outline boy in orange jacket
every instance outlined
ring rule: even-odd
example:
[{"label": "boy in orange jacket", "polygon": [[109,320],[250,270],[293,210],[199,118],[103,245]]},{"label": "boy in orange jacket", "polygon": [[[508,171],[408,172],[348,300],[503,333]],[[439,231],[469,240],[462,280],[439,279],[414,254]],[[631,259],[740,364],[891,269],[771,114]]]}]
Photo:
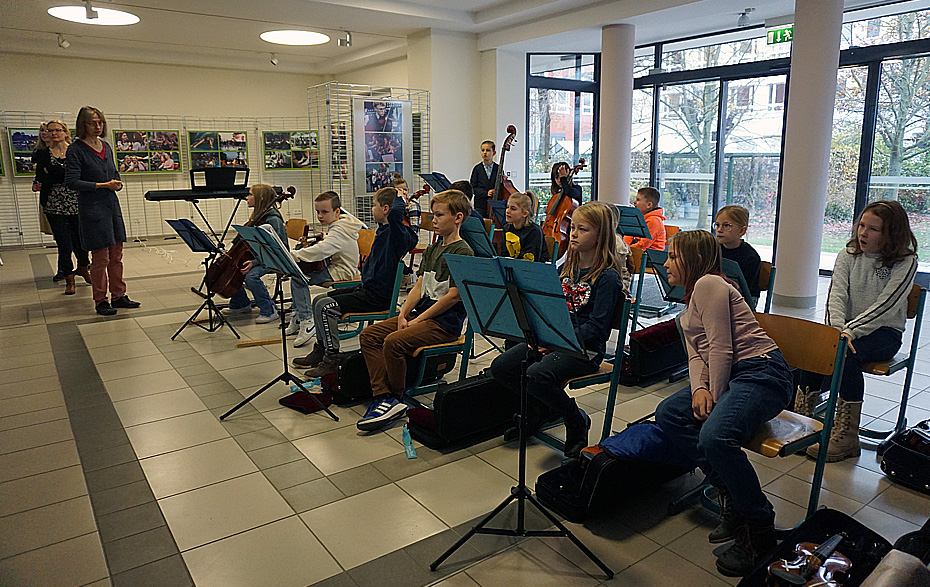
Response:
[{"label": "boy in orange jacket", "polygon": [[664,211],[658,204],[660,200],[660,194],[658,190],[652,187],[645,187],[638,190],[633,205],[642,212],[651,235],[652,239],[627,236],[622,239],[631,247],[643,249],[650,249],[665,250],[667,244]]}]

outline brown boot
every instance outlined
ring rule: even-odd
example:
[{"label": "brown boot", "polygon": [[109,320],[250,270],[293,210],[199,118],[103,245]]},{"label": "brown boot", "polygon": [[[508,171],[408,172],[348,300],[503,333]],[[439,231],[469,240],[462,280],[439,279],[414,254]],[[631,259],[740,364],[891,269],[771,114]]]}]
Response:
[{"label": "brown boot", "polygon": [[[826,462],[836,462],[851,457],[858,457],[861,451],[858,431],[861,417],[862,401],[849,402],[838,397],[834,422],[827,450]],[[819,451],[819,443],[808,447],[806,453],[811,457],[816,459]]]},{"label": "brown boot", "polygon": [[89,265],[79,265],[76,270],[76,274],[81,276],[85,280],[87,284],[91,284],[91,278],[89,269]]},{"label": "brown boot", "polygon": [[74,274],[70,274],[65,277],[66,283],[66,288],[63,295],[75,295],[75,278]]},{"label": "brown boot", "polygon": [[811,392],[809,388],[798,386],[795,397],[792,411],[800,415],[812,418],[814,413],[815,408],[819,402],[820,396],[819,392]]}]

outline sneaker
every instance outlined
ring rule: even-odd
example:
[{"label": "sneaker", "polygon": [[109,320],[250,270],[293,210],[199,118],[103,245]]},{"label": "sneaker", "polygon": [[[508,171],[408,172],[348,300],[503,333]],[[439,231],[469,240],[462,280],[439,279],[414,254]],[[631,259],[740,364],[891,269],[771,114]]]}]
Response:
[{"label": "sneaker", "polygon": [[300,322],[295,313],[291,318],[289,323],[285,330],[285,336],[291,336],[296,334],[299,332]]},{"label": "sneaker", "polygon": [[382,396],[379,398],[375,398],[371,401],[365,414],[357,423],[357,429],[364,431],[376,431],[386,427],[391,422],[399,418],[403,417],[407,410],[407,406],[392,396]]},{"label": "sneaker", "polygon": [[294,347],[298,348],[315,339],[315,327],[313,321],[305,321],[306,323],[301,329],[294,341]]},{"label": "sneaker", "polygon": [[311,353],[304,357],[297,357],[292,360],[294,366],[302,368],[315,367],[321,362],[325,354],[324,347],[317,342],[314,347]]},{"label": "sneaker", "polygon": [[260,315],[256,318],[255,323],[258,324],[264,324],[274,322],[279,320],[279,316],[277,312],[270,315]]},{"label": "sneaker", "polygon": [[100,315],[107,316],[111,316],[117,314],[117,310],[111,306],[111,304],[106,300],[96,305],[95,310]]},{"label": "sneaker", "polygon": [[112,301],[112,307],[117,308],[132,309],[140,307],[141,303],[131,300],[128,295],[124,295],[118,298],[117,298]]},{"label": "sneaker", "polygon": [[322,360],[315,366],[305,372],[305,375],[311,379],[319,378],[338,371],[339,362],[339,358],[338,354],[326,352]]},{"label": "sneaker", "polygon": [[251,314],[252,310],[251,305],[239,308],[234,308],[230,307],[224,308],[221,311],[222,314],[228,316],[244,314]]}]

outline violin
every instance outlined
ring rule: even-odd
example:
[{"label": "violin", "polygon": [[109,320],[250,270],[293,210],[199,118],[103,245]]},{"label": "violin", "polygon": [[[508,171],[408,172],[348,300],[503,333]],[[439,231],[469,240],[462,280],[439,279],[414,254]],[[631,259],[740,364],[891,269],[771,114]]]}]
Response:
[{"label": "violin", "polygon": [[[329,259],[324,259],[317,261],[304,261],[295,259],[297,265],[306,276],[321,271],[329,266]],[[322,232],[311,237],[309,235],[309,224],[303,228],[303,236],[307,243],[305,246],[302,242],[295,246],[295,250],[297,250],[314,245],[323,240],[324,236]]]},{"label": "violin", "polygon": [[801,543],[796,546],[795,551],[796,556],[794,560],[781,559],[769,565],[766,585],[781,587],[786,586],[831,587],[840,587],[852,565],[851,560],[835,550],[844,537],[840,534],[836,534],[819,546],[812,543]]},{"label": "violin", "polygon": [[[406,201],[409,205],[409,202],[418,200],[420,196],[427,194],[431,191],[431,187],[427,184],[423,184],[423,188],[411,194],[408,194]],[[408,212],[404,218],[404,224],[408,226],[412,226],[410,217]],[[416,228],[419,229],[419,223],[420,219],[417,217],[417,223]]]},{"label": "violin", "polygon": [[[225,252],[214,261],[207,270],[204,282],[209,291],[226,298],[231,298],[243,285],[245,276],[241,271],[243,264],[254,257],[246,241],[238,238],[229,250]],[[258,214],[253,217],[259,220],[269,211],[278,204],[294,196],[297,191],[293,186],[289,186],[286,191],[281,194]],[[255,221],[249,220],[244,224],[251,227]]]},{"label": "violin", "polygon": [[[566,253],[572,213],[580,205],[562,190],[556,195],[550,198],[546,211],[546,217],[542,227],[543,234],[554,239],[558,242],[558,251],[562,254]],[[577,172],[587,167],[585,158],[580,158],[578,164],[571,169],[568,176],[570,181]]]}]

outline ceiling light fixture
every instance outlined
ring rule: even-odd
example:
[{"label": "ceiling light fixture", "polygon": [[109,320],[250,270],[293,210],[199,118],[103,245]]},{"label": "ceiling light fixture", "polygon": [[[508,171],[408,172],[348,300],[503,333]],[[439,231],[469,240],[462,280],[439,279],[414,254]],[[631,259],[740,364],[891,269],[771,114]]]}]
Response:
[{"label": "ceiling light fixture", "polygon": [[345,39],[338,39],[337,43],[339,47],[347,48],[352,46],[352,37],[351,32],[345,30]]},{"label": "ceiling light fixture", "polygon": [[262,33],[259,37],[264,41],[275,44],[301,46],[314,45],[324,44],[330,40],[329,36],[318,32],[299,30],[275,30]]},{"label": "ceiling light fixture", "polygon": [[275,53],[271,53],[270,63],[274,66],[277,66],[279,62],[278,58],[276,57]]},{"label": "ceiling light fixture", "polygon": [[751,7],[746,7],[744,11],[740,13],[737,23],[737,27],[745,27],[751,25],[750,20],[748,14],[752,13],[755,9]]},{"label": "ceiling light fixture", "polygon": [[[76,23],[109,26],[116,26],[131,25],[140,21],[139,16],[123,11],[104,8],[92,8],[89,3],[85,6],[57,6],[47,9],[48,14],[54,17]],[[90,16],[91,12],[97,16]]]},{"label": "ceiling light fixture", "polygon": [[64,35],[58,34],[57,37],[57,41],[58,47],[62,48],[63,49],[67,49],[70,47],[71,43],[62,36]]}]

